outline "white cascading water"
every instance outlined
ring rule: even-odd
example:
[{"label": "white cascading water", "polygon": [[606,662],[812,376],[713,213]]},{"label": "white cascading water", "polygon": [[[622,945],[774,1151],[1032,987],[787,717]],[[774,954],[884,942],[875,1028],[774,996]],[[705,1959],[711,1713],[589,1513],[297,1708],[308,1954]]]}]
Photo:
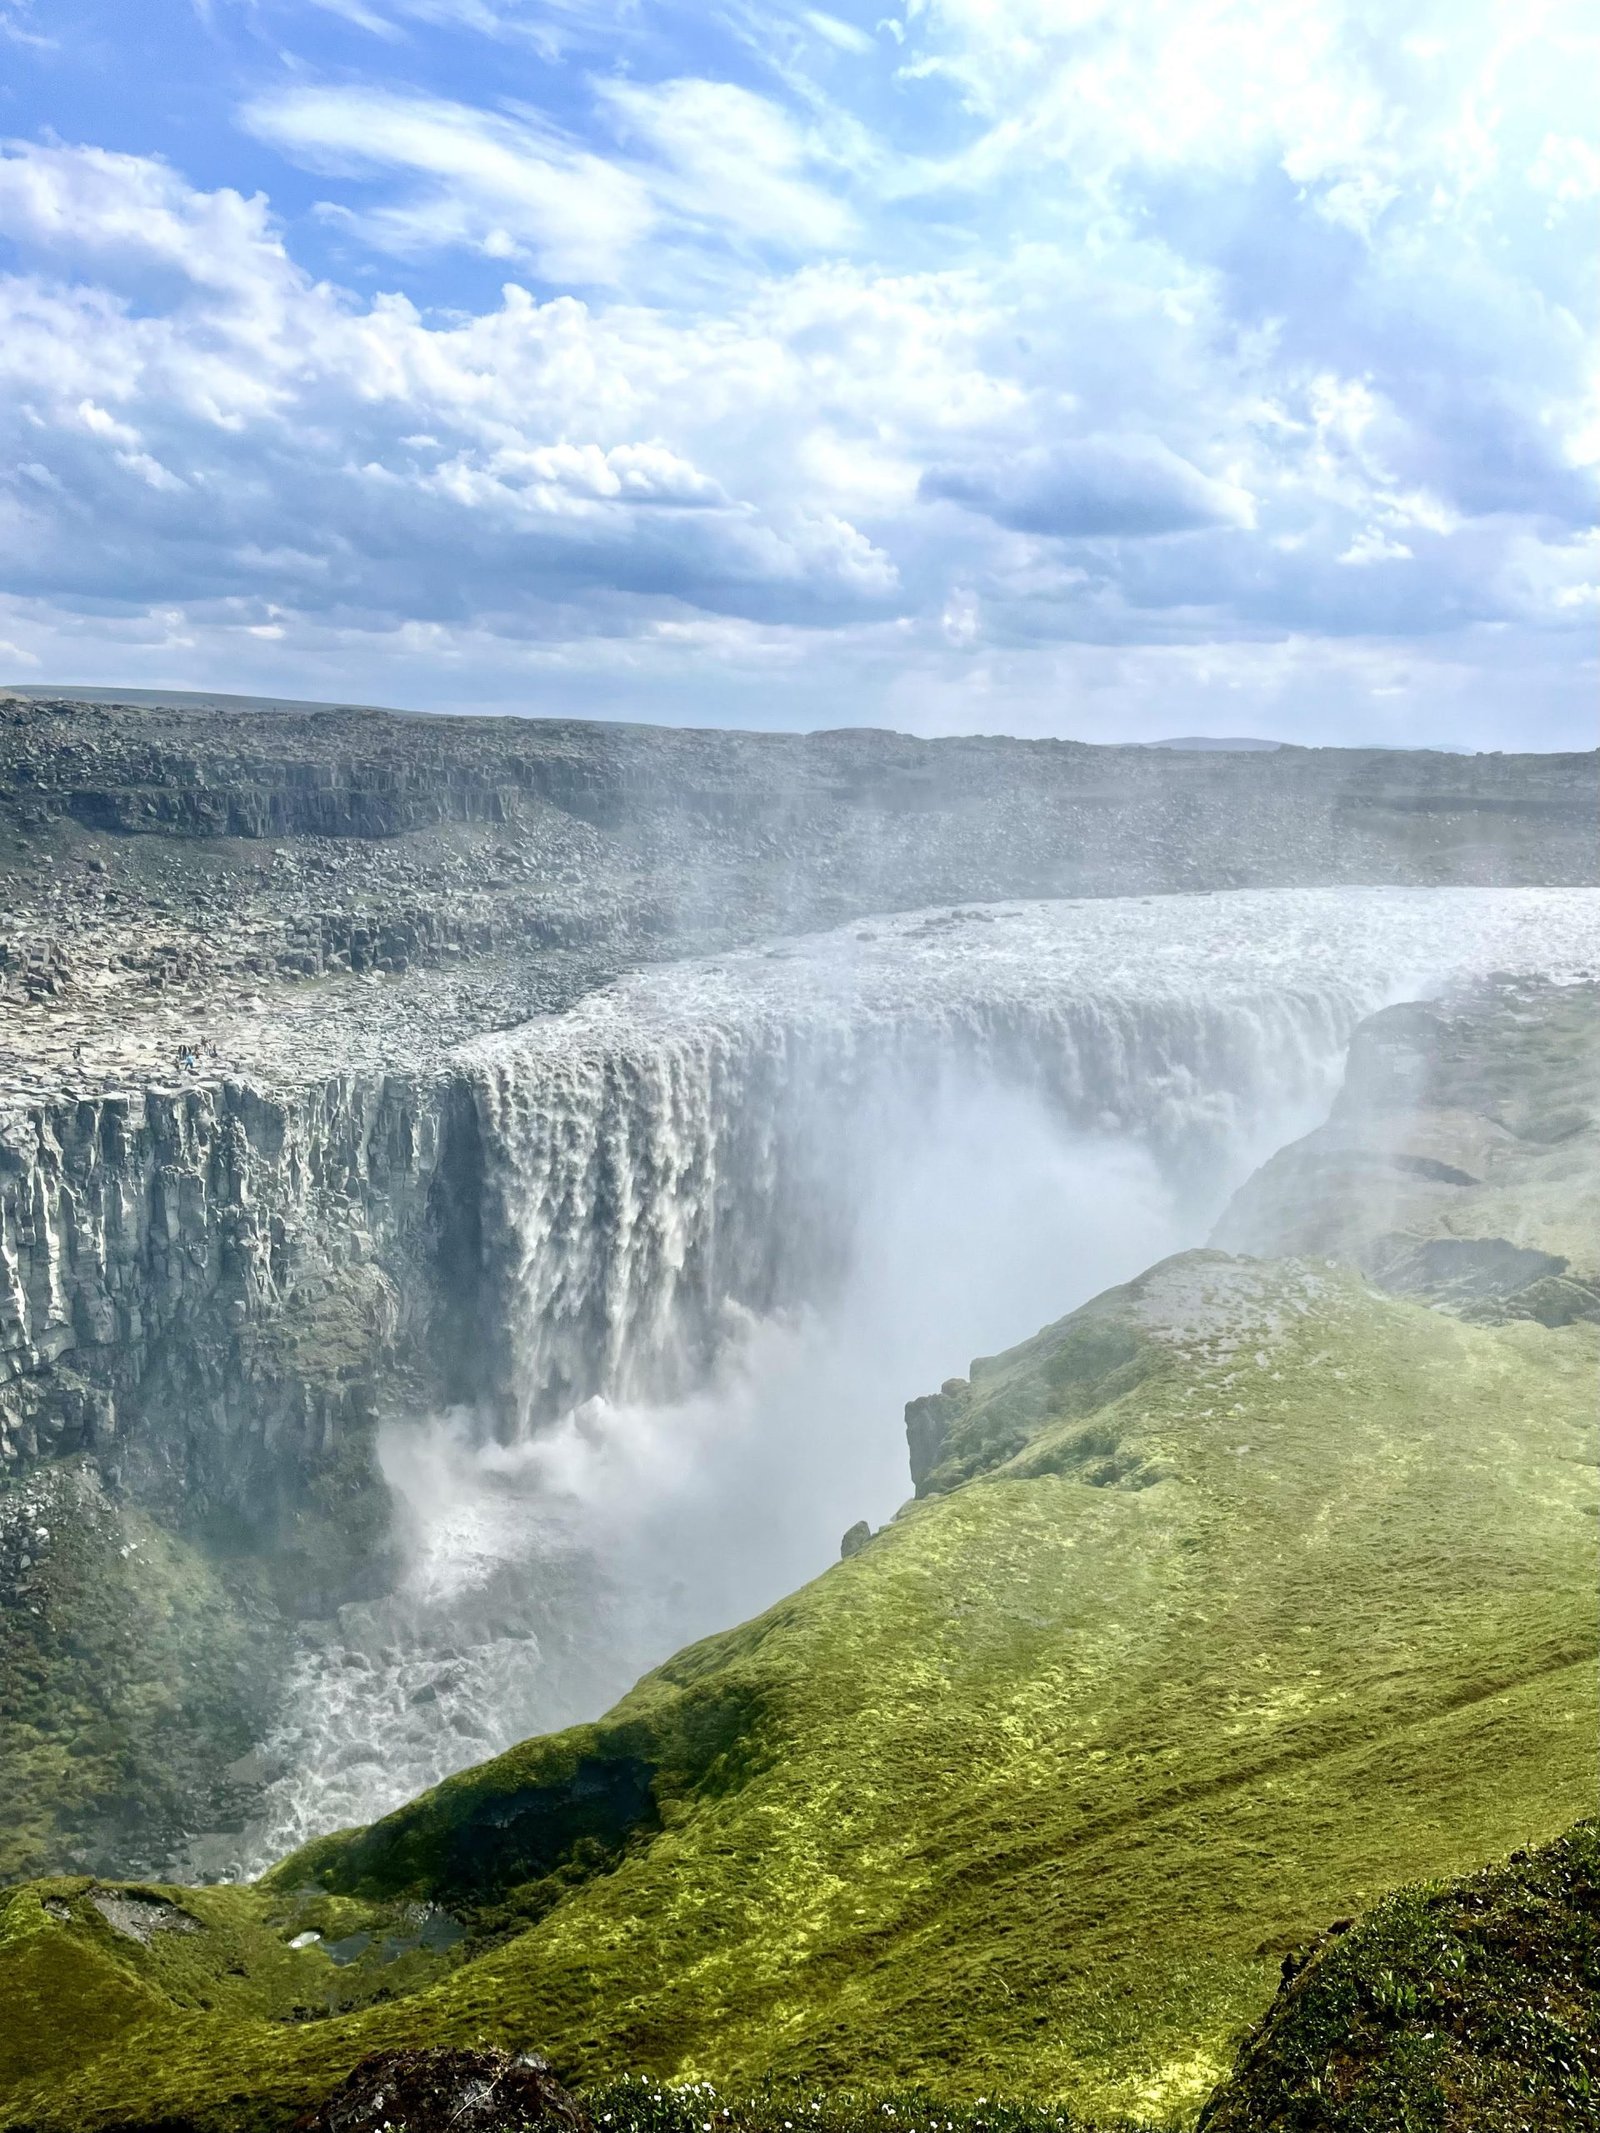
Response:
[{"label": "white cascading water", "polygon": [[347,1609],[300,1660],[272,1751],[279,1773],[243,1864],[254,1866],[318,1831],[375,1816],[449,1772],[535,1732],[597,1714],[642,1671],[691,1639],[749,1615],[828,1565],[845,1525],[889,1516],[908,1492],[902,1404],[1169,1252],[1203,1241],[1226,1196],[1267,1153],[1323,1115],[1354,1024],[1381,1005],[1500,969],[1572,977],[1600,965],[1600,891],[1259,891],[906,914],[763,950],[639,973],[555,1017],[465,1047],[456,1062],[475,1087],[485,1141],[485,1255],[504,1291],[494,1410],[390,1426],[381,1454],[404,1521],[407,1570],[393,1595]]}]

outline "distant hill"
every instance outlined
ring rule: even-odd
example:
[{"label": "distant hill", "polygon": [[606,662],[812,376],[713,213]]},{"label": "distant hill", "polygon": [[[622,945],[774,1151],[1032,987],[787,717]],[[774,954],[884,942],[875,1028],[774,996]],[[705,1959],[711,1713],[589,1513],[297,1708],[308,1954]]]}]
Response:
[{"label": "distant hill", "polygon": [[347,699],[309,700],[224,692],[79,685],[0,684],[0,696],[47,702],[59,701],[234,714],[271,714],[344,713],[352,711],[379,711],[390,717],[431,716]]},{"label": "distant hill", "polygon": [[1224,752],[1239,753],[1277,750],[1287,744],[1276,740],[1249,736],[1179,736],[1138,744],[1147,747],[1198,752]]},{"label": "distant hill", "polygon": [[[0,683],[0,696],[45,701],[68,701],[238,715],[379,712],[389,717],[449,719],[462,714],[397,709],[349,699],[310,700],[227,692],[68,684]],[[1250,753],[1279,751],[1297,744],[1262,737],[1190,735],[1120,745],[1198,753]],[[1475,751],[1437,743],[1427,752],[1468,754]],[[868,733],[887,729],[827,727],[818,732]]]}]

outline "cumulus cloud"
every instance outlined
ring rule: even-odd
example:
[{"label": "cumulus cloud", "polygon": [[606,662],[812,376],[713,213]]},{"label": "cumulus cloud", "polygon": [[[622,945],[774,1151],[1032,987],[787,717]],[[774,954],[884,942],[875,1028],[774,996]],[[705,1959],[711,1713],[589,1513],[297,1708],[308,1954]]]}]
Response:
[{"label": "cumulus cloud", "polygon": [[18,143],[0,153],[0,229],[12,242],[57,266],[112,283],[125,283],[128,274],[152,268],[170,270],[191,286],[240,297],[273,280],[288,264],[283,244],[269,222],[266,200],[223,188],[209,192],[192,188],[161,160],[91,148],[71,149]]},{"label": "cumulus cloud", "polygon": [[[726,372],[726,339],[684,331],[665,339],[646,313],[602,320],[568,297],[540,305],[513,284],[494,312],[449,324],[430,323],[399,297],[357,305],[294,266],[256,203],[193,194],[162,166],[47,149],[0,160],[0,222],[53,255],[84,254],[135,291],[149,258],[183,270],[188,286],[155,315],[111,289],[22,276],[0,281],[0,428],[9,429],[8,511],[0,520],[0,561],[12,591],[116,605],[175,602],[210,610],[265,598],[282,618],[318,614],[380,629],[491,618],[507,630],[616,628],[618,599],[819,624],[894,600],[899,580],[892,559],[827,500],[749,493],[658,432],[686,371]],[[135,200],[140,238],[110,260]],[[586,597],[598,605],[592,626],[571,612]]]},{"label": "cumulus cloud", "polygon": [[921,479],[920,493],[927,500],[950,500],[982,513],[1015,531],[1066,538],[1148,537],[1226,525],[1252,525],[1255,513],[1249,494],[1235,485],[1207,476],[1155,437],[1094,437],[1027,452],[992,465],[932,468]]},{"label": "cumulus cloud", "polygon": [[624,0],[336,0],[338,13],[267,1],[213,12],[245,97],[236,185],[194,180],[175,136],[166,159],[33,139],[0,154],[0,595],[0,626],[21,660],[87,656],[286,693],[499,700],[534,676],[586,707],[835,722],[842,715],[936,726],[1204,724],[1432,720],[1433,738],[1472,737],[1520,672],[1552,736],[1585,728],[1599,418],[1590,359],[1595,301],[1585,233],[1600,157],[1582,95],[1595,37],[1577,0],[1513,20],[1485,1],[1415,0],[1380,24],[1355,0],[1319,0],[1265,14],[1249,0],[927,0],[904,8],[630,9]]}]

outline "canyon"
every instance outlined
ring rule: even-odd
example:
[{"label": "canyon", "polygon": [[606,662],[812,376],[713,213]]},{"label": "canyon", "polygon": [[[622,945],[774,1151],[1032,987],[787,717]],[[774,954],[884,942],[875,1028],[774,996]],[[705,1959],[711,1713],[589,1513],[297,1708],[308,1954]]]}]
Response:
[{"label": "canyon", "polygon": [[[619,1384],[619,1341],[636,1369],[657,1368],[662,1327],[635,1357],[631,1302],[593,1286],[638,1279],[615,1262],[551,1302],[568,1347],[507,1383],[505,1303],[481,1288],[516,1241],[501,1185],[518,1070],[509,1062],[573,1046],[593,1060],[607,1042],[599,1022],[494,1038],[565,1012],[629,970],[870,916],[969,900],[1116,898],[1341,884],[1572,886],[1592,878],[1593,758],[1403,756],[1324,750],[1235,755],[884,735],[750,736],[347,712],[203,711],[12,697],[0,717],[0,1464],[84,1449],[143,1494],[282,1526],[314,1473],[400,1389],[412,1405],[556,1403]],[[782,1046],[833,1042],[745,984],[742,999],[707,1000],[713,1054],[664,1067],[681,1102],[710,1078],[789,1071]],[[649,1073],[636,1043],[573,1097],[581,1168]],[[948,1002],[931,977],[912,1018],[988,1017],[990,1041],[1026,1051],[1017,998],[978,998],[953,964]],[[750,1304],[765,1309],[801,1277],[720,1224]],[[899,1009],[871,992],[870,943],[816,974],[837,989],[862,965],[859,1011],[883,1037]],[[690,1245],[701,1318],[738,1287]],[[1319,1011],[1337,1020],[1376,1003],[1371,968]],[[1227,960],[1226,920],[1194,950]],[[1174,1053],[1224,1039],[1192,1027]],[[1119,1039],[1068,1034],[1109,1056]],[[1114,1066],[1101,1109],[1123,1103]]]},{"label": "canyon", "polygon": [[[795,737],[41,698],[0,701],[0,1875],[186,1884],[184,1962],[226,1942],[254,1980],[287,1944],[378,1935],[404,1972],[356,1954],[336,2017],[464,1964],[466,2038],[483,2007],[473,1966],[514,1929],[516,1988],[500,2013],[583,2062],[683,2070],[684,2054],[754,2077],[762,1992],[731,2028],[642,1943],[631,1958],[677,2044],[664,2061],[620,1986],[573,2029],[550,1983],[588,1932],[615,1933],[608,1878],[619,1857],[647,1914],[674,1855],[659,1833],[682,1811],[734,1844],[769,1914],[744,1958],[765,1976],[806,1874],[748,1832],[808,1828],[881,1718],[906,1754],[923,1718],[894,1685],[914,1644],[966,1666],[956,1615],[971,1613],[985,1678],[961,1724],[1028,1795],[1007,1742],[1092,1762],[1106,1728],[1133,1820],[1168,1812],[1150,1702],[1084,1715],[1145,1607],[1139,1676],[1212,1684],[1175,1718],[1218,1783],[1249,1788],[1252,1753],[1307,1759],[1303,1810],[1323,1833],[1366,1826],[1359,1785],[1398,1719],[1333,1604],[1301,1593],[1306,1633],[1344,1655],[1284,1690],[1232,1691],[1243,1762],[1207,1730],[1217,1654],[1181,1626],[1206,1614],[1196,1577],[1236,1590],[1241,1665],[1277,1669],[1271,1578],[1258,1590],[1205,1506],[1292,1558],[1324,1522],[1340,1578],[1394,1514],[1380,1470],[1424,1491],[1436,1458],[1466,1461],[1450,1501],[1395,1544],[1419,1659],[1415,1695],[1460,1756],[1458,1835],[1444,1848],[1408,1819],[1377,1850],[1395,1874],[1470,1865],[1505,1821],[1485,1772],[1537,1763],[1539,1727],[1569,1723],[1586,1617],[1517,1503],[1521,1476],[1577,1520],[1569,1413],[1600,1312],[1593,1102],[1596,759],[1291,750],[1240,754],[842,733]],[[1233,1943],[1207,1852],[1208,1962],[1222,1966],[1186,2013],[1165,1954],[1139,1956],[1146,2007],[1124,2044],[1096,2043],[1096,1976],[1074,1955],[1064,2042],[1048,2076],[1101,2107],[1189,2115],[1258,2007],[1262,1958]],[[1019,1715],[1050,1690],[1054,1629],[1039,1648],[1006,1623],[1060,1621],[1047,1589],[1076,1550],[1105,1594],[1061,1634],[1089,1640],[1060,1738]],[[1506,1525],[1507,1575],[1544,1595],[1514,1636],[1468,1563],[1430,1597],[1446,1513],[1475,1532],[1486,1489]],[[395,1825],[449,1834],[455,1802],[483,1800],[472,1885],[384,1865],[392,1840],[329,1833]],[[1250,1899],[1312,1927],[1323,1905],[1382,1892],[1341,1838],[1325,1868]],[[862,1738],[822,1746],[837,1683],[864,1665],[883,1684]],[[790,1710],[797,1793],[764,1802],[761,1708]],[[1449,1656],[1449,1612],[1520,1656],[1498,1686]],[[547,1860],[482,1833],[543,1803],[563,1834]],[[979,2063],[1018,2079],[1032,2061],[993,1997]],[[1493,1481],[1496,1402],[1527,1400],[1541,1421]],[[1524,1793],[1542,1838],[1573,1794],[1569,1757]],[[1392,1408],[1372,1458],[1368,1421],[1329,1380],[1367,1379]],[[835,2076],[873,2056],[840,2014]]]}]

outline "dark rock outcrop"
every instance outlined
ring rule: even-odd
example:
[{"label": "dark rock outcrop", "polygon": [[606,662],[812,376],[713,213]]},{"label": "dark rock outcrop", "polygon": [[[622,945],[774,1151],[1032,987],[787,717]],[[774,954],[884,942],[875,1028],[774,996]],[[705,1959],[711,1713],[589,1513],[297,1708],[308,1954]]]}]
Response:
[{"label": "dark rock outcrop", "polygon": [[590,2117],[537,2056],[496,2051],[438,2049],[381,2053],[362,2061],[325,2102],[296,2121],[295,2133],[419,2133],[499,2133],[512,2126],[522,2133],[593,2133]]}]

